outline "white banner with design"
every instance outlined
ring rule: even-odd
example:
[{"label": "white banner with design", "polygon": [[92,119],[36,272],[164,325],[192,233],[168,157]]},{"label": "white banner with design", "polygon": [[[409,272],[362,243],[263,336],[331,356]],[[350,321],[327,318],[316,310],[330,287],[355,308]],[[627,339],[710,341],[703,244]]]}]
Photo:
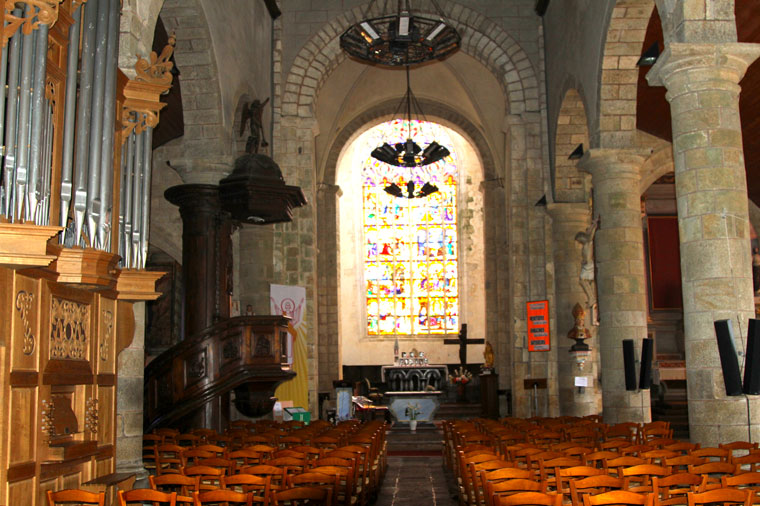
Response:
[{"label": "white banner with design", "polygon": [[287,351],[288,359],[297,375],[292,379],[280,384],[274,394],[279,401],[292,400],[294,406],[309,409],[308,394],[308,363],[305,328],[303,320],[306,304],[306,291],[305,287],[271,284],[270,289],[270,312],[274,315],[285,315],[291,318],[291,324],[290,329],[291,337]]}]

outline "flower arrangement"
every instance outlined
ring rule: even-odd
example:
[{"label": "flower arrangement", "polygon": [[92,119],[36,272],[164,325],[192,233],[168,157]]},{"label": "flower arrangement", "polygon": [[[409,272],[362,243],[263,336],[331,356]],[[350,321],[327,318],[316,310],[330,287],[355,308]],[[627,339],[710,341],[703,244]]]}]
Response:
[{"label": "flower arrangement", "polygon": [[416,420],[417,416],[422,411],[418,403],[408,403],[405,409],[405,414],[410,420]]},{"label": "flower arrangement", "polygon": [[449,379],[452,384],[459,384],[464,385],[470,382],[472,378],[472,374],[462,366],[461,368],[455,369],[453,374],[449,375]]}]

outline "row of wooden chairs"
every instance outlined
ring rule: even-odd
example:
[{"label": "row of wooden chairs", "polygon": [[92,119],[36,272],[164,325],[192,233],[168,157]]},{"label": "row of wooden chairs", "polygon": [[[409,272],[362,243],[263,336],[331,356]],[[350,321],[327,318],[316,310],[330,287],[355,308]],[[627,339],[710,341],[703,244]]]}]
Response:
[{"label": "row of wooden chairs", "polygon": [[[332,489],[321,487],[295,487],[276,491],[267,491],[261,495],[257,495],[253,492],[240,492],[232,490],[222,489],[203,492],[193,492],[191,498],[178,496],[176,492],[167,493],[149,489],[138,489],[118,492],[118,506],[153,504],[155,506],[163,505],[175,506],[178,501],[189,503],[195,506],[241,504],[248,506],[261,503],[265,506],[294,505],[332,506]],[[75,503],[81,505],[91,505],[104,506],[105,494],[75,489],[69,489],[56,492],[48,491],[47,497],[49,506],[58,506]]]},{"label": "row of wooden chairs", "polygon": [[[537,438],[517,438],[505,446],[502,436],[504,426],[491,420],[444,423],[444,457],[457,478],[461,504],[492,506],[499,487],[491,491],[489,481],[500,482],[518,481],[498,485],[505,490],[521,486],[533,487],[526,491],[559,491],[572,499],[571,482],[586,479],[592,482],[601,480],[613,488],[652,492],[653,479],[668,480],[686,479],[693,492],[701,492],[727,485],[721,481],[721,475],[727,479],[738,473],[753,473],[760,457],[753,453],[738,457],[733,456],[735,450],[754,452],[756,445],[738,442],[714,449],[703,449],[689,443],[676,442],[671,439],[650,440],[647,445],[624,441],[608,445],[601,450],[571,441],[559,442],[550,438],[536,443]],[[580,497],[570,501],[579,506]],[[670,478],[675,473],[679,478]],[[512,426],[509,431],[516,432]]]}]

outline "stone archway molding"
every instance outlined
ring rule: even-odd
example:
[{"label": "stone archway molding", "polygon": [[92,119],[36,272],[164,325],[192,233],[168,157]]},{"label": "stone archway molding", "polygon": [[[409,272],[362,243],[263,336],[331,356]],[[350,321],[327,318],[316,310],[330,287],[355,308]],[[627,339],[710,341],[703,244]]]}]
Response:
[{"label": "stone archway molding", "polygon": [[[420,99],[418,101],[423,109],[427,120],[433,122],[437,120],[443,125],[456,131],[473,144],[483,166],[483,180],[489,180],[499,177],[493,152],[484,135],[470,120],[454,109],[435,101]],[[378,105],[361,113],[343,127],[332,142],[324,165],[321,171],[323,175],[319,182],[336,185],[338,160],[343,149],[356,137],[369,128],[392,118],[398,107],[398,101],[392,100]]]},{"label": "stone archway molding", "polygon": [[119,69],[131,78],[135,76],[134,66],[139,55],[146,57],[150,54],[153,42],[156,22],[165,0],[123,0],[121,15],[121,25],[119,59]]},{"label": "stone archway molding", "polygon": [[[538,81],[536,72],[527,55],[516,41],[498,25],[483,15],[456,2],[449,0],[440,3],[442,10],[448,14],[447,21],[453,24],[462,34],[461,50],[473,57],[488,68],[498,78],[508,102],[510,114],[521,114],[525,112],[538,112],[540,108]],[[354,8],[329,22],[306,43],[296,57],[288,74],[281,105],[283,116],[294,116],[309,117],[313,115],[312,107],[322,85],[330,74],[346,57],[339,45],[339,36],[351,25],[361,20],[364,16],[380,14],[380,6],[375,4],[368,14],[365,5]],[[425,13],[434,14],[434,9],[430,0],[424,0],[415,7]]]},{"label": "stone archway molding", "polygon": [[664,175],[669,173],[674,172],[674,164],[672,143],[663,141],[659,146],[655,148],[650,156],[645,161],[640,170],[641,175],[640,186],[640,194],[644,194],[651,185]]}]

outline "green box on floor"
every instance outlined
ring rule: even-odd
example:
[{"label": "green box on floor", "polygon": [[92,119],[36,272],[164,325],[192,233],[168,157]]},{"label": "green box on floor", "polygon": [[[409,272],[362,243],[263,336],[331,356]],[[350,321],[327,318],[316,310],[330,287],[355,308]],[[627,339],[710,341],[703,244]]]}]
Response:
[{"label": "green box on floor", "polygon": [[285,408],[284,410],[286,414],[284,418],[286,420],[290,419],[291,420],[304,422],[306,426],[309,425],[311,417],[311,413],[303,408],[301,407],[293,407],[291,408]]}]

